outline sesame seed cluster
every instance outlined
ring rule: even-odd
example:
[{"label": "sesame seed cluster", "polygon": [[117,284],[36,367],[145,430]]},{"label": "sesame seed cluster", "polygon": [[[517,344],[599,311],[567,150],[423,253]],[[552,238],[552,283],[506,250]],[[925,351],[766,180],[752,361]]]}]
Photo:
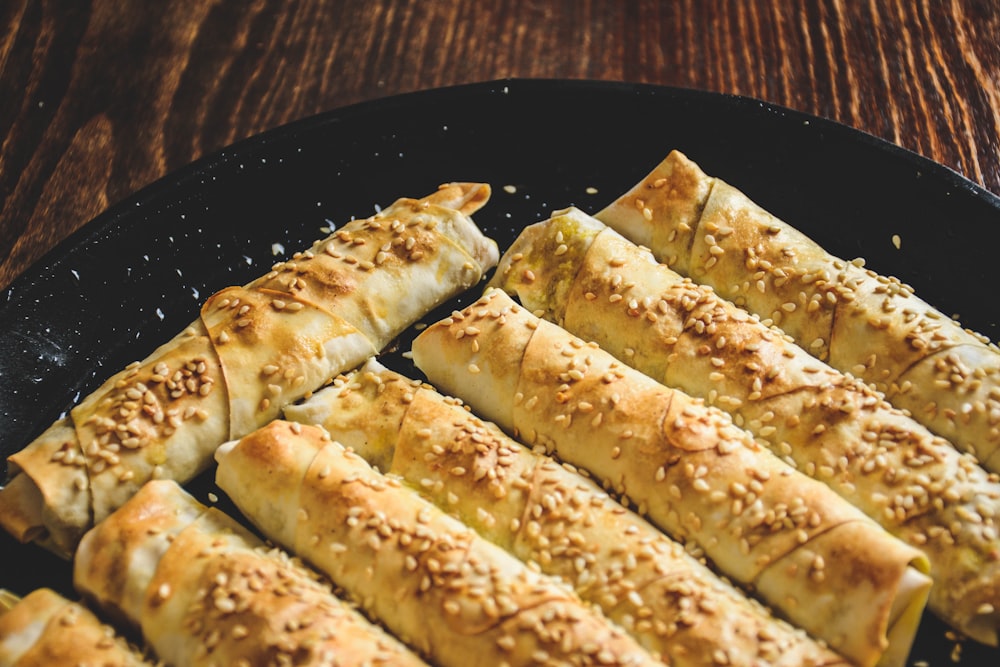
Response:
[{"label": "sesame seed cluster", "polygon": [[[777,610],[857,663],[874,664],[888,646],[885,633],[893,630],[893,603],[922,610],[929,582],[918,570],[926,570],[926,558],[920,551],[896,539],[824,485],[800,473],[760,445],[722,411],[661,384],[614,359],[609,353],[526,311],[500,290],[492,290],[471,306],[427,328],[413,343],[413,359],[434,385],[465,400],[478,413],[524,441],[588,472],[620,500],[679,541],[691,543],[694,554],[704,555],[735,581],[752,587]],[[473,387],[486,383],[492,391]]]},{"label": "sesame seed cluster", "polygon": [[497,545],[571,586],[583,600],[595,605],[665,662],[675,665],[842,665],[844,660],[802,632],[775,618],[762,606],[724,582],[684,548],[603,491],[580,470],[524,446],[470,412],[458,399],[440,394],[431,387],[387,369],[374,361],[285,414],[290,418],[322,425],[334,439],[352,448],[364,458],[376,462]]},{"label": "sesame seed cluster", "polygon": [[210,465],[215,448],[223,442],[244,435],[277,417],[283,407],[311,393],[339,373],[358,366],[432,308],[477,283],[498,258],[496,243],[484,236],[468,216],[488,199],[489,187],[482,184],[451,184],[422,199],[403,199],[368,219],[354,220],[246,286],[227,287],[206,300],[197,321],[144,359],[115,374],[37,439],[10,458],[11,483],[0,490],[0,523],[22,541],[35,541],[68,558],[84,532],[130,498],[147,480],[166,479],[187,482]]},{"label": "sesame seed cluster", "polygon": [[988,470],[1000,473],[1000,350],[984,337],[969,330],[920,299],[909,285],[865,268],[862,260],[846,261],[833,256],[809,238],[760,207],[730,185],[701,171],[697,166],[676,150],[630,191],[595,216],[635,242],[649,247],[657,258],[681,274],[713,287],[721,296],[758,315],[764,323],[778,325],[804,349],[842,372],[853,374],[881,391],[891,403],[910,412],[912,417],[963,450],[974,454]]},{"label": "sesame seed cluster", "polygon": [[145,641],[164,664],[217,666],[364,665],[420,665],[425,664],[404,646],[335,595],[329,583],[286,554],[264,544],[229,516],[199,503],[173,481],[149,482],[131,499],[83,538],[75,564],[75,583],[82,593],[107,613],[142,632]]},{"label": "sesame seed cluster", "polygon": [[0,658],[0,664],[13,665],[69,665],[115,667],[136,667],[155,664],[146,660],[139,650],[133,647],[85,606],[69,600],[50,589],[40,588],[20,599],[0,591]]},{"label": "sesame seed cluster", "polygon": [[[304,303],[335,305],[337,314],[357,328],[380,350],[392,341],[404,328],[427,313],[429,299],[435,305],[477,283],[486,269],[495,265],[496,245],[471,229],[463,211],[435,204],[434,196],[423,199],[403,199],[372,217],[351,222],[288,261],[276,264],[272,271],[251,283],[251,287],[276,292]],[[478,188],[463,196],[485,197]]]},{"label": "sesame seed cluster", "polygon": [[266,535],[288,534],[281,526],[293,525],[289,548],[344,588],[371,615],[381,620],[393,633],[441,665],[465,665],[475,662],[496,665],[645,665],[659,664],[627,634],[581,602],[570,590],[487,541],[394,477],[378,472],[354,452],[331,440],[328,433],[320,427],[277,421],[219,451],[218,483],[244,512],[243,501],[264,477],[280,475],[297,500],[278,512],[247,513]]},{"label": "sesame seed cluster", "polygon": [[[1000,625],[1000,550],[996,521],[1000,511],[1000,480],[942,438],[931,433],[861,380],[837,371],[807,353],[785,334],[717,295],[710,287],[693,283],[653,259],[651,254],[578,211],[567,211],[524,233],[503,259],[494,284],[517,294],[522,303],[588,340],[593,341],[641,372],[722,408],[788,464],[829,486],[896,536],[921,549],[929,559],[934,582],[929,607],[953,626],[982,641],[991,641]],[[574,274],[566,284],[563,269],[548,271],[543,259],[548,250],[573,235]],[[549,297],[556,292],[566,295],[558,301]],[[557,289],[548,284],[556,280],[565,283]]]}]

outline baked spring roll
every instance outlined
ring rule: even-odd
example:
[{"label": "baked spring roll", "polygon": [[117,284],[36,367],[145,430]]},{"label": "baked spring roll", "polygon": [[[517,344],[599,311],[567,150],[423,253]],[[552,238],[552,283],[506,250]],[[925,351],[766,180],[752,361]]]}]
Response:
[{"label": "baked spring roll", "polygon": [[115,618],[138,630],[159,659],[169,665],[367,665],[378,664],[423,665],[423,660],[331,592],[330,586],[287,555],[265,544],[222,511],[202,505],[171,480],[149,482],[131,499],[83,537],[74,562],[74,584],[83,595]]},{"label": "baked spring roll", "polygon": [[787,223],[768,213],[731,185],[705,174],[697,165],[675,150],[639,183],[595,216],[638,244],[651,248],[657,259],[698,282],[712,286],[719,294],[782,328],[810,353],[841,371],[855,375],[876,386],[894,405],[907,410],[922,424],[978,458],[991,471],[1000,473],[1000,350],[981,335],[966,330],[951,318],[919,298],[907,284],[865,269],[860,261],[845,261],[834,256]]},{"label": "baked spring roll", "polygon": [[446,666],[566,664],[581,665],[658,665],[631,637],[579,600],[571,591],[478,536],[468,526],[451,517],[394,478],[383,475],[358,456],[335,441],[320,427],[277,421],[243,438],[218,448],[217,483],[264,533],[295,552],[356,598],[369,613],[405,641],[418,648],[435,664]]},{"label": "baked spring roll", "polygon": [[583,600],[597,606],[661,660],[676,667],[721,664],[750,667],[754,665],[847,665],[846,660],[782,621],[726,583],[671,539],[603,492],[595,483],[543,454],[527,449],[491,424],[478,419],[457,400],[371,361],[363,368],[300,404],[286,408],[286,418],[324,427],[333,438],[392,475],[396,475],[495,544],[572,585]]},{"label": "baked spring roll", "polygon": [[907,655],[930,585],[926,555],[892,536],[826,486],[803,475],[757,443],[749,433],[736,427],[726,413],[659,383],[614,359],[610,354],[529,313],[500,290],[491,290],[473,305],[427,328],[413,341],[413,360],[435,386],[466,401],[475,411],[531,446],[539,446],[564,461],[587,471],[623,500],[676,540],[696,543],[721,571],[740,584],[751,586],[779,613],[860,665],[874,665],[887,654],[896,659]]},{"label": "baked spring roll", "polygon": [[433,307],[478,282],[499,257],[495,242],[485,237],[468,216],[486,201],[490,188],[480,184],[454,184],[421,199],[402,199],[373,217],[353,221],[247,286],[225,288],[205,302],[198,320],[143,360],[116,374],[28,446],[9,458],[10,481],[0,492],[0,524],[21,541],[36,541],[68,558],[84,531],[110,514],[150,479],[171,479],[184,483],[209,466],[218,444],[245,434],[277,417],[281,408],[314,390],[339,373],[357,366]]},{"label": "baked spring roll", "polygon": [[132,646],[86,607],[67,599],[49,588],[39,588],[22,598],[0,590],[0,667],[50,667],[54,665],[100,665],[104,667],[136,667],[155,664],[146,660],[140,651]]},{"label": "baked spring roll", "polygon": [[[891,405],[865,383],[832,369],[707,287],[693,283],[656,261],[652,255],[594,219],[572,208],[524,230],[502,259],[492,284],[517,295],[522,305],[611,352],[621,360],[652,377],[724,409],[776,453],[810,476],[821,480],[905,542],[920,548],[928,557],[934,582],[929,601],[930,609],[956,629],[981,642],[996,645],[1000,624],[1000,540],[996,518],[1000,516],[1000,485],[969,455],[965,455]],[[550,260],[560,247],[558,266]]]}]

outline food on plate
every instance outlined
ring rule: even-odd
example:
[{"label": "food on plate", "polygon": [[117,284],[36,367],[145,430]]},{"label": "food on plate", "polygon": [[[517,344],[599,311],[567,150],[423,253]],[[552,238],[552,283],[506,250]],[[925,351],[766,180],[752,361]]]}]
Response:
[{"label": "food on plate", "polygon": [[82,604],[69,600],[49,588],[38,588],[22,598],[5,591],[0,591],[0,667],[50,667],[54,665],[99,665],[105,667],[135,667],[155,664],[146,660],[139,650],[131,646],[110,626],[104,623],[90,610]]},{"label": "food on plate", "polygon": [[796,471],[733,424],[728,414],[661,384],[614,359],[610,354],[527,312],[502,291],[493,289],[472,305],[425,329],[413,342],[413,360],[435,386],[464,400],[471,408],[530,446],[542,447],[562,460],[587,471],[629,505],[677,540],[695,543],[724,574],[753,589],[780,613],[858,664],[873,665],[886,653],[902,661],[908,652],[930,587],[925,554],[895,538],[824,485]]},{"label": "food on plate", "polygon": [[[676,152],[598,216],[657,255],[572,208],[526,230],[503,258],[492,284],[519,296],[522,308],[497,291],[418,336],[412,356],[434,383],[470,404],[384,368],[376,361],[313,392],[381,351],[432,308],[476,285],[499,260],[497,247],[468,218],[490,197],[486,184],[452,184],[421,200],[402,199],[378,215],[348,224],[246,286],[226,288],[209,298],[191,327],[106,382],[10,461],[11,478],[0,492],[0,524],[22,542],[35,541],[68,558],[86,532],[75,566],[77,588],[111,617],[148,634],[150,649],[184,664],[285,659],[292,654],[321,662],[335,654],[422,665],[421,658],[345,603],[293,557],[266,546],[227,517],[196,502],[172,480],[186,483],[218,457],[218,482],[266,535],[315,564],[420,653],[440,664],[517,664],[564,658],[595,664],[752,664],[903,665],[925,604],[964,635],[997,645],[1000,554],[994,518],[1000,505],[1000,351],[918,299],[907,286],[836,258]],[[4,632],[48,595],[63,605],[29,626],[32,639],[87,610],[44,590],[21,601],[0,595],[0,650],[36,663],[49,655]],[[98,623],[100,650],[133,650]],[[283,594],[294,577],[312,602],[296,608]],[[254,601],[227,585],[243,577]],[[522,447],[485,417],[528,444]]]},{"label": "food on plate", "polygon": [[[976,461],[892,406],[867,385],[820,362],[784,336],[715,293],[709,286],[697,285],[656,261],[650,253],[579,210],[568,209],[525,229],[502,258],[491,284],[517,295],[521,304],[586,340],[593,341],[625,363],[670,386],[703,398],[733,415],[734,421],[751,431],[776,454],[827,485],[901,539],[926,553],[934,583],[929,600],[930,608],[953,627],[982,642],[996,645],[1000,622],[1000,539],[995,518],[1000,516],[1000,485]],[[558,264],[549,260],[558,253]]]},{"label": "food on plate", "polygon": [[359,456],[336,442],[320,427],[277,421],[239,440],[218,449],[217,483],[263,533],[318,568],[361,603],[363,609],[440,666],[559,664],[588,665],[647,665],[660,664],[628,635],[581,601],[566,586],[534,570],[447,514],[393,477],[382,475]]},{"label": "food on plate", "polygon": [[144,359],[110,378],[32,443],[9,458],[11,480],[0,492],[0,524],[21,541],[35,541],[68,558],[83,532],[121,505],[149,479],[171,479],[184,483],[207,467],[218,444],[245,434],[277,417],[281,408],[316,389],[332,377],[365,361],[430,309],[478,282],[499,257],[495,242],[485,237],[468,216],[488,199],[490,188],[482,184],[451,184],[422,199],[401,199],[371,218],[353,221],[246,286],[225,288],[207,299],[196,322]]},{"label": "food on plate", "polygon": [[415,654],[332,593],[329,585],[286,554],[268,546],[232,518],[217,509],[202,505],[172,480],[147,482],[131,499],[86,534],[80,544],[74,563],[74,584],[87,599],[119,621],[139,631],[158,659],[172,665],[251,665],[278,664],[319,665],[424,664]]},{"label": "food on plate", "polygon": [[761,208],[736,188],[707,174],[676,150],[639,183],[595,216],[638,244],[651,248],[657,259],[698,282],[710,285],[722,296],[782,328],[806,350],[835,368],[871,383],[895,405],[912,413],[914,418],[965,451],[971,452],[991,471],[1000,473],[1000,349],[920,299],[908,285],[864,268],[860,261],[845,261],[833,256],[799,231]]},{"label": "food on plate", "polygon": [[678,667],[714,664],[753,666],[847,665],[846,660],[776,617],[717,575],[654,527],[609,496],[592,481],[541,453],[530,450],[469,412],[460,401],[388,369],[373,360],[359,370],[286,411],[286,417],[302,423],[321,425],[337,440],[389,474],[397,476],[490,541],[571,585],[584,601],[595,605],[666,663]]}]

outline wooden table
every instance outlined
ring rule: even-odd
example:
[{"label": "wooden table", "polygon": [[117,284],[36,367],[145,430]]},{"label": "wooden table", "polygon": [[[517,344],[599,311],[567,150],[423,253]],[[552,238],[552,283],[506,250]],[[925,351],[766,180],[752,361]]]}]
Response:
[{"label": "wooden table", "polygon": [[743,94],[837,120],[887,139],[947,165],[995,193],[1000,193],[1000,9],[996,0],[675,0],[506,0],[329,0],[277,0],[71,1],[4,0],[0,12],[0,290],[60,240],[101,211],[163,175],[229,143],[286,122],[351,103],[414,90],[508,77],[587,78],[653,83]]},{"label": "wooden table", "polygon": [[1000,0],[296,0],[0,0],[0,293],[48,250],[99,213],[168,173],[240,139],[307,116],[362,101],[423,89],[511,77],[593,79],[659,84],[745,95],[844,122],[945,164],[990,191],[1000,194]]}]

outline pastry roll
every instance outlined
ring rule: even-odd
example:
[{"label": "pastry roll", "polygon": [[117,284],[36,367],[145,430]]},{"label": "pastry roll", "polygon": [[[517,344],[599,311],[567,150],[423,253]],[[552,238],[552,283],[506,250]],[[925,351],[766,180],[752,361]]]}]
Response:
[{"label": "pastry roll", "polygon": [[861,261],[848,262],[831,255],[808,237],[759,207],[737,189],[707,174],[676,150],[637,185],[595,216],[633,241],[651,248],[657,259],[698,282],[712,286],[720,295],[781,327],[811,354],[876,386],[896,406],[911,412],[914,418],[964,451],[973,453],[991,471],[1000,473],[1000,350],[982,336],[966,330],[949,317],[920,299],[907,284],[863,268]]},{"label": "pastry roll", "polygon": [[393,477],[384,476],[351,451],[331,440],[323,428],[278,420],[240,440],[222,446],[218,451],[217,483],[265,534],[282,543],[328,576],[361,603],[364,610],[440,666],[565,664],[582,665],[650,665],[659,664],[628,635],[591,609],[560,583],[535,571],[445,513]]},{"label": "pastry roll", "polygon": [[777,611],[859,665],[874,665],[886,653],[900,660],[908,653],[930,584],[925,555],[892,536],[826,486],[794,470],[733,424],[728,415],[621,364],[606,352],[527,312],[501,290],[491,290],[474,304],[425,330],[413,341],[413,359],[434,385],[466,400],[475,411],[528,444],[541,447],[566,462],[586,470],[621,499],[677,540],[695,543],[720,570],[739,583],[752,587]]},{"label": "pastry roll", "polygon": [[21,598],[0,590],[0,667],[50,667],[54,665],[100,665],[104,667],[136,667],[153,664],[85,606],[67,599],[50,589],[40,588]]},{"label": "pastry roll", "polygon": [[[524,230],[502,259],[492,284],[517,295],[522,304],[587,340],[594,341],[621,360],[652,377],[720,407],[798,469],[822,481],[904,541],[920,548],[928,557],[934,582],[929,607],[953,627],[978,640],[995,646],[1000,625],[1000,540],[996,518],[1000,516],[1000,485],[969,455],[965,455],[888,403],[865,383],[836,371],[705,286],[694,284],[655,260],[651,254],[582,212],[569,209]],[[556,247],[561,247],[559,267],[548,261]]]},{"label": "pastry roll", "polygon": [[793,666],[849,664],[843,658],[782,621],[723,581],[671,539],[603,492],[595,483],[539,452],[531,451],[469,412],[461,402],[389,370],[372,360],[363,368],[300,404],[286,408],[286,418],[322,425],[333,438],[410,485],[494,543],[572,585],[583,600],[598,607],[666,663],[678,667],[723,664],[749,667],[762,664]]},{"label": "pastry roll", "polygon": [[149,482],[123,506],[83,536],[74,565],[74,586],[110,615],[139,630],[159,659],[169,665],[253,665],[276,664],[319,665],[424,664],[416,655],[331,592],[330,587],[287,555],[266,545],[230,517],[214,508],[206,508],[171,480]]},{"label": "pastry roll", "polygon": [[122,504],[149,479],[171,479],[184,483],[209,466],[215,449],[223,442],[241,436],[277,417],[281,408],[320,387],[333,376],[361,364],[431,308],[478,282],[499,257],[495,242],[483,236],[468,215],[480,207],[490,193],[487,185],[456,183],[419,200],[402,199],[372,218],[353,221],[247,286],[226,288],[208,298],[197,321],[143,360],[116,374],[23,450],[8,458],[12,479],[0,492],[0,524],[21,541],[37,541],[68,558],[83,532]]}]

